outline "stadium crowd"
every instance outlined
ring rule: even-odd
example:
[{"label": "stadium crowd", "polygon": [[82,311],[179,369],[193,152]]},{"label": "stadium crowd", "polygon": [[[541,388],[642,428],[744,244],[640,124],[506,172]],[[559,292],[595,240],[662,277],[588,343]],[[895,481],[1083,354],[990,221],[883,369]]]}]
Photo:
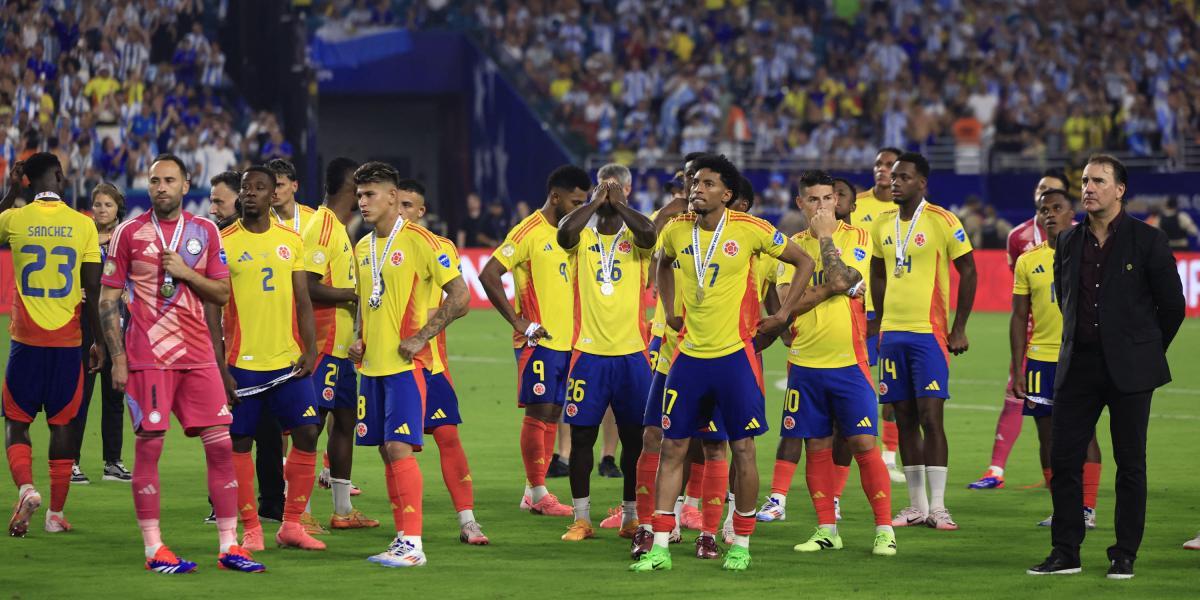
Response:
[{"label": "stadium crowd", "polygon": [[145,189],[149,161],[160,152],[174,152],[189,165],[195,186],[206,188],[211,177],[228,170],[277,157],[290,158],[293,152],[275,115],[268,111],[252,112],[241,103],[225,75],[226,56],[214,34],[215,26],[227,8],[227,3],[196,0],[59,0],[52,2],[7,2],[0,10],[4,27],[0,50],[0,175],[6,174],[11,165],[41,150],[57,155],[75,189],[67,192],[83,199],[102,180],[126,189]]}]

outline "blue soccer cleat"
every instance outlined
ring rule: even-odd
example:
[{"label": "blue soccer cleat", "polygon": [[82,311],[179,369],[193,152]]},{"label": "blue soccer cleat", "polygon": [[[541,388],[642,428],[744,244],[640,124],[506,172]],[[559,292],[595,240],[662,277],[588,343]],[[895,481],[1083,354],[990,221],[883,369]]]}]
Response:
[{"label": "blue soccer cleat", "polygon": [[220,569],[229,570],[247,573],[260,573],[266,570],[264,565],[256,561],[254,561],[250,552],[237,545],[232,545],[228,552],[222,553],[218,556],[218,566]]},{"label": "blue soccer cleat", "polygon": [[966,488],[974,490],[1001,489],[1005,487],[1005,480],[1003,476],[995,473],[991,468],[978,480],[969,484]]},{"label": "blue soccer cleat", "polygon": [[194,572],[197,568],[197,564],[177,557],[171,550],[164,545],[159,547],[154,556],[146,560],[145,569],[158,573],[165,574],[184,574]]}]

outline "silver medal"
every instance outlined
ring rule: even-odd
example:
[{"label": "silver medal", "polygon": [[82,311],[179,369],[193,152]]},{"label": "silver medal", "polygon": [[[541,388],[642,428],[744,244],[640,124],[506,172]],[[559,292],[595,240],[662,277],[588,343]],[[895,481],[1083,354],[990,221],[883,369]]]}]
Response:
[{"label": "silver medal", "polygon": [[926,199],[922,199],[916,208],[909,225],[905,236],[902,241],[900,234],[900,218],[898,213],[894,222],[895,258],[895,265],[893,273],[895,278],[901,278],[907,259],[907,251],[914,232],[920,217],[927,203]]},{"label": "silver medal", "polygon": [[606,282],[601,285],[600,290],[603,295],[608,296],[613,295],[614,291],[614,285],[610,282]]},{"label": "silver medal", "polygon": [[[372,278],[372,291],[368,301],[368,306],[372,309],[379,309],[382,305],[382,295],[383,291],[382,274],[383,260],[376,252],[377,235],[374,231],[370,234],[369,243],[369,265]],[[399,215],[385,243],[383,251],[383,257],[389,256],[394,238],[405,222]]]},{"label": "silver medal", "polygon": [[606,252],[604,245],[597,227],[594,226],[591,228],[596,238],[598,251],[600,255],[601,281],[601,293],[605,296],[611,296],[614,292],[614,288],[612,274],[614,269],[615,259],[615,254],[620,240],[627,227],[623,223],[613,238],[612,242]]}]

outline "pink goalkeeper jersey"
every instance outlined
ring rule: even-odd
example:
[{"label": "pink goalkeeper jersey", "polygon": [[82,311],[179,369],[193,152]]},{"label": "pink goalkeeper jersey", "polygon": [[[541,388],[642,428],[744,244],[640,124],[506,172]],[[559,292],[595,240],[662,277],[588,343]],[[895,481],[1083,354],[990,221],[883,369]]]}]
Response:
[{"label": "pink goalkeeper jersey", "polygon": [[[202,301],[188,284],[178,284],[173,298],[163,298],[159,293],[164,273],[161,264],[162,245],[148,212],[120,225],[113,234],[102,280],[103,286],[128,289],[130,299],[130,320],[125,339],[129,370],[166,369],[184,370],[216,366],[210,335],[205,321]],[[229,273],[218,230],[212,222],[192,215],[184,211],[180,221],[160,221],[164,238],[170,243],[176,227],[182,220],[184,229],[177,251],[187,264],[201,275],[210,279],[228,279]]]},{"label": "pink goalkeeper jersey", "polygon": [[1041,244],[1045,239],[1045,229],[1036,223],[1036,218],[1032,218],[1012,228],[1007,239],[1007,257],[1010,270],[1014,269],[1019,256]]}]

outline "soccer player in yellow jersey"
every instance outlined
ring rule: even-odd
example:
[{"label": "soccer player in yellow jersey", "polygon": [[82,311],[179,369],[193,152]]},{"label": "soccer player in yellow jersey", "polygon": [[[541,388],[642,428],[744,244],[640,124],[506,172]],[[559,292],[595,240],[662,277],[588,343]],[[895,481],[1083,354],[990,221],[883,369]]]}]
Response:
[{"label": "soccer player in yellow jersey", "polygon": [[[591,181],[586,171],[573,165],[564,165],[554,170],[547,179],[547,197],[543,207],[513,227],[480,274],[480,281],[490,301],[514,329],[513,343],[518,369],[518,405],[526,411],[519,441],[527,482],[519,507],[535,514],[570,517],[574,512],[547,491],[545,478],[566,396],[567,372],[577,323],[574,308],[574,287],[569,270],[568,256],[557,241],[558,223],[569,213],[584,203]],[[500,278],[509,270],[513,273],[517,306],[509,302]]]},{"label": "soccer player in yellow jersey", "polygon": [[[307,288],[302,238],[294,232],[272,221],[268,205],[276,184],[269,168],[254,166],[243,172],[240,196],[241,218],[220,233],[229,265],[233,295],[224,311],[224,340],[216,340],[225,389],[233,409],[232,438],[241,517],[244,528],[243,547],[250,551],[263,550],[263,536],[254,494],[253,436],[265,411],[269,410],[294,442],[283,472],[287,485],[282,524],[274,540],[280,545],[312,550],[324,550],[324,544],[309,535],[301,523],[315,479],[315,454],[320,421],[315,396],[309,378],[317,357],[312,308]],[[209,319],[217,318],[215,312],[209,312]]]},{"label": "soccer player in yellow jersey", "polygon": [[[893,197],[898,208],[881,214],[872,233],[871,288],[879,321],[872,323],[872,331],[881,330],[879,391],[882,403],[894,404],[905,474],[911,504],[894,517],[893,526],[905,526],[923,523],[940,530],[958,528],[944,504],[948,452],[943,419],[944,401],[949,398],[949,353],[960,354],[968,349],[966,326],[973,304],[977,278],[971,244],[958,218],[951,212],[925,201],[929,169],[927,160],[918,153],[904,153],[895,162],[891,171]],[[949,264],[952,260],[960,275],[954,326],[947,328],[949,303]],[[926,495],[925,477],[929,477],[930,494]]]},{"label": "soccer player in yellow jersey", "polygon": [[[450,376],[445,329],[429,341],[431,362],[424,365],[423,373],[426,389],[424,432],[432,435],[438,447],[441,471],[460,523],[460,541],[473,545],[486,545],[491,543],[475,519],[474,508],[473,482],[467,458],[458,431],[458,426],[462,421],[458,398]],[[402,180],[399,184],[399,203],[402,217],[414,223],[420,223],[426,211],[424,186],[414,180]],[[461,266],[456,247],[449,239],[435,235],[439,248],[438,261],[443,267],[461,272]],[[428,312],[431,319],[443,302],[443,289],[432,285],[429,289]]]},{"label": "soccer player in yellow jersey", "polygon": [[[6,424],[5,441],[9,466],[18,490],[18,499],[8,526],[9,536],[22,537],[26,534],[31,516],[41,506],[41,496],[33,486],[30,425],[39,411],[45,410],[50,432],[48,448],[51,496],[44,529],[51,533],[68,531],[72,528],[63,515],[71,477],[73,445],[69,427],[81,404],[83,382],[80,316],[83,303],[93,332],[99,330],[98,308],[100,272],[100,249],[96,228],[89,218],[66,205],[60,197],[66,180],[57,156],[49,153],[37,153],[13,167],[9,177],[9,195],[2,206],[11,207],[24,175],[28,177],[35,199],[21,208],[7,208],[0,213],[0,243],[8,243],[12,250],[12,266],[17,282],[10,325],[11,347],[3,388],[3,412]],[[104,362],[102,343],[92,346],[90,366],[94,371]]]},{"label": "soccer player in yellow jersey", "polygon": [[[1054,257],[1058,234],[1072,226],[1073,209],[1071,201],[1064,190],[1052,189],[1039,194],[1037,210],[1045,230],[1046,240],[1020,256],[1016,262],[1014,271],[1013,310],[1010,324],[1011,372],[1022,374],[1013,379],[1013,393],[1024,401],[1023,414],[1034,417],[1038,432],[1040,460],[1046,483],[1052,480],[1050,453],[1052,438],[1051,416],[1054,399],[1054,383],[1062,336],[1062,315],[1054,291]],[[1087,528],[1095,528],[1095,509],[1097,483],[1090,487],[1085,485],[1083,513]],[[1100,450],[1094,437],[1088,447],[1085,468],[1099,470]],[[1031,314],[1033,325],[1032,337],[1027,332]],[[1050,526],[1053,516],[1041,522],[1040,526]]]},{"label": "soccer player in yellow jersey", "polygon": [[[812,259],[764,220],[728,210],[725,204],[735,196],[740,173],[725,157],[709,155],[698,159],[690,196],[693,213],[677,216],[662,230],[662,256],[658,262],[657,277],[668,322],[682,333],[678,353],[666,382],[661,421],[664,436],[657,480],[653,548],[630,567],[636,571],[671,569],[671,558],[666,546],[675,523],[674,502],[681,485],[684,459],[690,438],[701,429],[722,431],[729,437],[737,468],[737,513],[734,518],[735,540],[726,557],[724,568],[743,571],[750,565],[749,538],[753,531],[758,482],[753,437],[767,431],[761,368],[754,352],[753,339],[757,334],[776,335],[790,319],[793,302],[803,291],[814,267]],[[767,253],[797,267],[794,287],[780,312],[762,320],[756,281],[751,271],[755,258]],[[672,262],[680,262],[683,316],[674,315],[675,290]],[[705,440],[706,466],[713,458],[708,449],[724,448],[724,442]],[[720,424],[713,417],[714,408],[720,408]]]},{"label": "soccer player in yellow jersey", "polygon": [[344,157],[336,157],[326,167],[326,196],[324,204],[317,209],[302,232],[305,268],[308,272],[308,290],[313,307],[318,353],[317,361],[311,377],[323,428],[331,418],[325,466],[318,478],[318,484],[332,490],[334,508],[329,523],[332,529],[376,528],[378,521],[366,518],[351,502],[352,489],[351,474],[356,419],[357,377],[353,362],[348,359],[348,346],[354,341],[357,295],[357,267],[353,248],[344,224],[350,219],[356,202],[352,174],[358,163]]},{"label": "soccer player in yellow jersey", "polygon": [[624,475],[621,537],[632,538],[638,526],[635,501],[636,462],[641,452],[641,422],[650,381],[644,296],[648,281],[649,263],[656,240],[653,222],[630,207],[620,183],[605,180],[595,189],[591,202],[568,214],[560,223],[556,239],[569,256],[578,322],[568,376],[564,423],[571,426],[570,480],[573,502],[574,522],[562,537],[563,541],[580,541],[594,536],[590,513],[590,478],[593,461],[593,450],[604,415],[612,407],[622,445],[621,467]]},{"label": "soccer player in yellow jersey", "polygon": [[298,202],[295,197],[298,189],[297,173],[293,164],[285,159],[277,158],[267,162],[265,166],[275,174],[277,183],[274,195],[271,200],[271,213],[275,221],[298,234],[303,232],[315,213],[314,209]]},{"label": "soccer player in yellow jersey", "polygon": [[[836,220],[837,197],[833,179],[821,171],[805,173],[801,180],[803,191],[801,206],[811,227],[791,238],[805,251],[819,258],[812,282],[812,294],[824,297],[813,309],[797,317],[790,328],[794,334],[789,350],[788,385],[784,405],[780,452],[802,440],[807,450],[806,476],[810,495],[818,516],[818,529],[807,542],[797,545],[794,550],[805,552],[842,548],[834,501],[838,487],[833,454],[834,434],[844,437],[859,464],[864,490],[875,515],[876,529],[873,554],[886,556],[895,555],[896,545],[891,522],[891,484],[885,464],[875,444],[877,404],[866,351],[865,312],[859,292],[869,272],[870,235],[864,230]],[[832,294],[828,287],[851,287],[853,295]],[[790,280],[790,267],[781,267],[780,279]],[[776,474],[780,472],[780,460],[776,462]]]},{"label": "soccer player in yellow jersey", "polygon": [[[356,432],[358,445],[378,446],[384,463],[397,536],[387,550],[368,559],[385,567],[412,567],[427,564],[422,545],[422,476],[414,454],[422,449],[426,388],[423,368],[432,362],[429,342],[466,311],[469,298],[467,287],[454,263],[446,259],[435,235],[402,215],[399,172],[383,162],[367,162],[355,171],[356,194],[363,220],[375,230],[357,243],[359,310],[362,317],[361,338],[352,344],[349,357],[362,366]],[[447,297],[431,318],[428,314],[431,289],[442,289]]]}]

